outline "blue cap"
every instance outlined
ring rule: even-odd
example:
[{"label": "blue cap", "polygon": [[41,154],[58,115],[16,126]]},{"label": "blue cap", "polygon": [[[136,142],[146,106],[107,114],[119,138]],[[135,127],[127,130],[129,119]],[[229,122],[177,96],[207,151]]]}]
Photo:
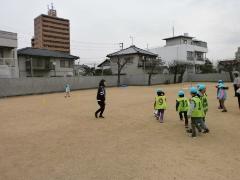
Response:
[{"label": "blue cap", "polygon": [[184,95],[184,91],[180,90],[178,93],[179,97],[180,96]]},{"label": "blue cap", "polygon": [[190,93],[195,94],[197,94],[198,91],[196,87],[191,87],[190,89]]},{"label": "blue cap", "polygon": [[159,88],[157,89],[156,90],[157,94],[159,92],[164,92]]},{"label": "blue cap", "polygon": [[201,91],[206,89],[206,86],[204,84],[200,84],[198,87],[198,90]]},{"label": "blue cap", "polygon": [[198,90],[199,88],[199,87],[203,84],[199,83],[197,85]]},{"label": "blue cap", "polygon": [[218,80],[218,83],[224,83],[224,81],[222,80]]}]

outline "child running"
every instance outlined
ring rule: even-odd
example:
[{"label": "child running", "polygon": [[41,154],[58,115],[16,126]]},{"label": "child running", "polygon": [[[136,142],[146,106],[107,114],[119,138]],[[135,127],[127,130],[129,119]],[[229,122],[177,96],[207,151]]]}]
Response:
[{"label": "child running", "polygon": [[221,111],[223,112],[227,112],[226,105],[225,107],[225,102],[227,98],[226,87],[225,88],[223,83],[221,84],[219,84],[218,87],[219,90],[218,91],[217,98],[219,101],[223,110]]},{"label": "child running", "polygon": [[166,110],[167,106],[165,94],[161,89],[157,89],[157,96],[155,98],[154,107],[155,111],[156,109],[157,111],[156,119],[160,121],[160,123],[161,123],[165,122],[163,121],[164,115],[164,111]]},{"label": "child running", "polygon": [[188,128],[188,118],[187,113],[189,109],[189,102],[187,98],[185,96],[184,91],[179,91],[178,93],[178,97],[176,101],[176,110],[179,114],[180,120],[183,121],[183,117],[184,115],[185,123],[185,128]]},{"label": "child running", "polygon": [[190,101],[190,107],[188,113],[188,117],[192,118],[191,119],[191,126],[192,130],[187,131],[192,133],[192,137],[195,138],[196,136],[196,127],[200,133],[201,132],[203,128],[204,132],[204,133],[208,130],[203,122],[203,108],[202,103],[199,97],[198,98],[198,93],[197,88],[193,87],[190,88],[190,93],[192,97]]},{"label": "child running", "polygon": [[70,86],[71,85],[67,84],[65,86],[65,94],[66,92],[65,97],[65,98],[70,97]]}]

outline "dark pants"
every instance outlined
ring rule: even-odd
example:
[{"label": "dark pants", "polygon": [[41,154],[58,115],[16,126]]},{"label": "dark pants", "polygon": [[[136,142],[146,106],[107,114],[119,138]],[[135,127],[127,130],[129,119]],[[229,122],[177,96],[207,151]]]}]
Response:
[{"label": "dark pants", "polygon": [[98,101],[98,103],[100,107],[95,113],[98,115],[99,112],[101,117],[105,109],[105,102],[103,101]]},{"label": "dark pants", "polygon": [[200,133],[202,130],[206,130],[207,129],[204,122],[203,123],[203,119],[200,117],[192,117],[191,120],[192,133],[192,137],[196,137],[196,127]]},{"label": "dark pants", "polygon": [[163,122],[164,115],[164,111],[166,110],[163,109],[158,109],[158,117],[161,123],[162,122]]},{"label": "dark pants", "polygon": [[223,109],[220,99],[219,102],[219,109]]},{"label": "dark pants", "polygon": [[234,94],[236,98],[238,95],[236,91],[238,90],[238,88],[237,84],[232,85],[234,86],[234,92],[236,94]]},{"label": "dark pants", "polygon": [[237,95],[238,99],[238,103],[240,109],[240,94]]},{"label": "dark pants", "polygon": [[181,111],[183,112],[179,112],[179,116],[181,120],[183,120],[183,116],[184,116],[185,122],[185,126],[188,126],[188,120],[187,111]]}]

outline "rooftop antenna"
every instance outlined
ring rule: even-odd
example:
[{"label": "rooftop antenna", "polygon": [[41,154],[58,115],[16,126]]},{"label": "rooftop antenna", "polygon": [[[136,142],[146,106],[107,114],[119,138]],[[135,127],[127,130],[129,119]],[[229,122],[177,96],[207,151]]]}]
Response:
[{"label": "rooftop antenna", "polygon": [[132,37],[131,35],[130,38],[133,46],[134,39],[133,35]]},{"label": "rooftop antenna", "polygon": [[173,38],[175,35],[175,31],[174,33],[175,30],[173,25],[172,29],[173,33]]},{"label": "rooftop antenna", "polygon": [[54,9],[53,3],[51,3],[51,7],[50,9],[48,4],[48,15],[51,16],[56,17],[57,15],[57,11],[55,10]]},{"label": "rooftop antenna", "polygon": [[172,28],[173,38],[175,36],[175,32],[174,21],[173,23]]}]

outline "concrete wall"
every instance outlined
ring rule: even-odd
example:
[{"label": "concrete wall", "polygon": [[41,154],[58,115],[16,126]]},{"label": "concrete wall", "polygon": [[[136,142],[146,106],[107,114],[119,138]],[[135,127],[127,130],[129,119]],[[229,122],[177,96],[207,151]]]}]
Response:
[{"label": "concrete wall", "polygon": [[[126,79],[125,81],[127,85],[133,85],[137,86],[135,85],[143,86],[148,85],[148,78],[149,76],[145,74],[141,74],[143,75],[127,75],[125,79]],[[151,82],[152,85],[161,84],[163,84],[167,83],[168,80],[169,83],[173,83],[174,81],[174,75],[167,75],[159,74],[157,75],[152,75]]]},{"label": "concrete wall", "polygon": [[[68,83],[72,90],[88,89],[93,88],[97,88],[100,80],[105,79],[108,87],[117,86],[117,76],[82,76],[78,77],[63,77],[41,78],[33,78],[5,79],[0,79],[0,97],[14,96],[21,95],[36,94],[57,92],[61,92],[65,91],[64,86]],[[230,80],[229,74],[188,74],[184,76],[184,82],[216,82],[220,79],[226,81],[224,82],[229,82]],[[121,84],[129,85],[129,86],[133,85],[144,86],[148,85],[148,75],[127,75],[121,76]],[[173,83],[174,79],[174,75],[164,75],[161,74],[157,75],[152,75],[152,85],[161,84],[165,84],[168,80],[168,82]]]},{"label": "concrete wall", "polygon": [[[65,91],[64,87],[67,82],[70,86],[71,90],[86,89],[94,88],[98,87],[99,82],[101,79],[105,79],[107,83],[107,86],[117,86],[117,76],[104,76],[106,77],[98,76],[90,76],[88,77],[63,77],[41,78],[30,78],[8,79],[0,79],[0,97],[13,96],[22,95],[35,94],[48,93],[57,92],[61,92]],[[123,83],[125,81],[125,77],[123,75],[122,79]]]},{"label": "concrete wall", "polygon": [[231,82],[229,73],[211,73],[209,74],[188,74],[185,76],[184,77],[184,81],[187,82],[217,82],[218,80],[222,80],[226,82]]}]

